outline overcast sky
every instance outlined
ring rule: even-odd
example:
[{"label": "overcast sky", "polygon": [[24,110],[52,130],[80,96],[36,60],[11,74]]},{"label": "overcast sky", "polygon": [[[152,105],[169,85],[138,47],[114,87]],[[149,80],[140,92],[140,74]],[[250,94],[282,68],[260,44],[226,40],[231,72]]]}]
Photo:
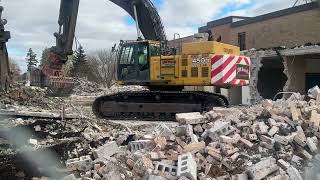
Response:
[{"label": "overcast sky", "polygon": [[[158,10],[166,29],[167,37],[172,40],[174,33],[179,33],[183,36],[191,35],[197,32],[197,28],[206,24],[206,22],[230,15],[247,16],[254,16],[289,7],[292,7],[296,0],[153,0]],[[9,56],[16,61],[24,72],[26,69],[25,57],[28,48],[32,48],[38,55],[39,59],[43,48],[53,46],[55,42],[52,34],[58,30],[57,21],[58,17],[60,0],[2,0],[0,3],[5,9],[3,15],[9,22],[6,26],[6,30],[11,31],[11,38],[8,44]],[[80,6],[76,34],[78,40],[84,47],[87,53],[99,49],[111,48],[113,44],[119,42],[120,39],[136,39],[136,33],[134,24],[130,16],[123,10],[108,0],[80,0]]]}]

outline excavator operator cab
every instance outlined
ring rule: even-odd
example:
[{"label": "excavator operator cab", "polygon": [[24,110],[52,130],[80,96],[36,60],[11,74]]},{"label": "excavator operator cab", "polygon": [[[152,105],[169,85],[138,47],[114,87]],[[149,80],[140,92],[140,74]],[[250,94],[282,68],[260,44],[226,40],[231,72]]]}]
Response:
[{"label": "excavator operator cab", "polygon": [[160,47],[159,43],[147,41],[145,40],[143,41],[128,41],[120,43],[117,58],[117,79],[122,82],[126,84],[137,84],[150,81],[150,57],[160,55]]}]

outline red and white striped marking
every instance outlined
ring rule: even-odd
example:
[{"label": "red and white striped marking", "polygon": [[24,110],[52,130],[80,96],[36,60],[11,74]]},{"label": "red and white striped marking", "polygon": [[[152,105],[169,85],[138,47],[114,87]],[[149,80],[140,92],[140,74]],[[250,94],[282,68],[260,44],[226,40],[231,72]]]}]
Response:
[{"label": "red and white striped marking", "polygon": [[214,55],[211,60],[212,67],[211,76],[211,82],[213,85],[222,86],[232,85],[235,86],[242,86],[249,85],[249,80],[237,79],[236,78],[237,64],[247,65],[250,66],[251,62],[249,57],[242,56],[226,55]]}]

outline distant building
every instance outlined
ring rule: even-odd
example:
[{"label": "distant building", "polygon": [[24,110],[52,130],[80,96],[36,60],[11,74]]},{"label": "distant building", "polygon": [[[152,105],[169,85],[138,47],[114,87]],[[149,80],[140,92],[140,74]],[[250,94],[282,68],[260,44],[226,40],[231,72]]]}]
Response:
[{"label": "distant building", "polygon": [[255,48],[256,49],[264,49],[282,46],[290,47],[300,46],[309,43],[315,44],[320,42],[320,18],[319,5],[314,2],[286,9],[266,14],[254,17],[244,17],[232,16],[210,22],[205,26],[199,28],[199,33],[211,31],[216,38],[221,36],[221,42],[240,46],[242,50]]},{"label": "distant building", "polygon": [[[272,99],[278,92],[287,91],[299,92],[305,94],[307,90],[315,85],[320,85],[320,11],[319,4],[314,2],[254,17],[249,17],[231,16],[209,22],[204,26],[198,29],[199,33],[204,33],[211,31],[215,39],[221,39],[221,42],[239,46],[245,55],[251,57],[252,62],[250,87],[236,88],[229,90],[222,90],[222,93],[229,97],[229,100],[234,104],[255,102],[262,98],[267,98]],[[193,36],[176,40],[171,42],[176,45],[192,41]],[[215,89],[211,87],[205,87],[205,91],[214,91]],[[199,90],[199,86],[193,89]]]}]

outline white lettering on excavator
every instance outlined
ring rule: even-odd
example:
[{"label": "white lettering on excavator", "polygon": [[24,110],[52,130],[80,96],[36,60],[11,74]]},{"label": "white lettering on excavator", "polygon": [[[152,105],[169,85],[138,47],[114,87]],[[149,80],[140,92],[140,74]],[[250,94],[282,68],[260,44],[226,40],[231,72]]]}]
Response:
[{"label": "white lettering on excavator", "polygon": [[211,61],[210,60],[209,58],[194,58],[193,60],[192,58],[192,63],[195,64],[207,64]]}]

